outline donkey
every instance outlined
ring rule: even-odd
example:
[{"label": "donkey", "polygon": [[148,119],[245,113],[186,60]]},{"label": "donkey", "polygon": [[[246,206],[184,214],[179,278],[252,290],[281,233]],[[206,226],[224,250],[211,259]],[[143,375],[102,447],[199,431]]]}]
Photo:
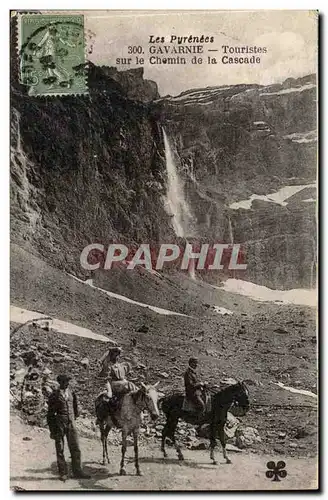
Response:
[{"label": "donkey", "polygon": [[175,446],[179,460],[185,460],[179,445],[175,439],[175,432],[179,419],[198,426],[208,423],[210,428],[210,458],[213,464],[217,465],[214,454],[214,449],[216,445],[216,437],[219,436],[223,451],[223,456],[228,464],[232,461],[227,457],[224,432],[224,428],[227,418],[227,413],[230,407],[234,404],[238,409],[240,415],[245,415],[249,408],[249,393],[246,386],[243,382],[239,382],[211,395],[211,410],[200,419],[195,413],[183,410],[184,395],[176,393],[161,399],[162,405],[162,410],[166,417],[166,423],[162,432],[162,439],[161,450],[166,458],[165,441],[168,436]]},{"label": "donkey", "polygon": [[134,441],[135,465],[137,475],[141,475],[139,464],[138,451],[138,437],[141,420],[141,414],[143,410],[148,410],[153,421],[159,417],[159,411],[157,403],[159,395],[156,389],[158,382],[154,385],[146,385],[141,382],[141,388],[136,391],[125,394],[122,399],[117,410],[111,411],[108,402],[104,400],[102,393],[95,399],[95,406],[97,418],[97,422],[100,428],[103,451],[103,465],[109,462],[107,440],[109,432],[112,427],[116,427],[122,429],[122,456],[120,466],[120,475],[126,475],[124,464],[125,455],[127,447],[127,436],[132,433]]}]

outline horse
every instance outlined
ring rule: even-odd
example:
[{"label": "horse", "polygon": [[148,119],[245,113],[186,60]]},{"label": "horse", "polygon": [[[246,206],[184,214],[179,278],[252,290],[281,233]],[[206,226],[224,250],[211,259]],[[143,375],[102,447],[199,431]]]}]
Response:
[{"label": "horse", "polygon": [[97,418],[97,423],[100,428],[101,438],[103,450],[103,464],[110,463],[108,454],[107,441],[109,432],[112,427],[116,427],[122,429],[122,456],[120,466],[120,475],[127,475],[124,466],[124,462],[127,445],[127,436],[132,433],[134,442],[135,466],[137,475],[141,475],[138,456],[138,437],[141,420],[141,414],[143,410],[148,410],[153,421],[159,417],[159,411],[157,403],[159,395],[156,389],[159,382],[153,385],[146,385],[141,382],[141,388],[133,392],[129,392],[123,396],[116,410],[111,411],[108,402],[104,400],[103,393],[98,396],[95,401],[95,406]]},{"label": "horse", "polygon": [[216,438],[218,434],[222,446],[223,456],[228,464],[232,463],[227,455],[225,441],[224,428],[227,418],[227,413],[232,405],[236,406],[241,416],[246,414],[249,409],[249,393],[246,385],[241,381],[218,392],[212,393],[210,397],[211,401],[211,410],[200,418],[193,412],[183,410],[184,395],[177,393],[165,397],[160,400],[161,404],[161,408],[166,417],[166,422],[162,432],[161,450],[166,458],[167,454],[165,448],[166,437],[169,437],[176,449],[179,461],[184,459],[181,448],[175,439],[175,432],[179,419],[192,424],[197,425],[210,424],[210,458],[213,464],[217,465],[214,454],[214,449],[216,445]]}]

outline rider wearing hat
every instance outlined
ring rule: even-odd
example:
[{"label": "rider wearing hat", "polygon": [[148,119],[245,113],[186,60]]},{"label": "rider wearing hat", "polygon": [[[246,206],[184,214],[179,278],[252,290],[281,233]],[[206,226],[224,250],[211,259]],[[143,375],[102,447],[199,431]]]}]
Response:
[{"label": "rider wearing hat", "polygon": [[127,375],[131,372],[132,366],[130,363],[124,362],[118,362],[122,351],[121,347],[111,347],[101,359],[102,365],[102,370],[99,376],[106,374],[107,378],[106,389],[106,395],[109,400],[113,396],[119,396],[131,391],[137,390],[137,387],[131,382],[126,379]]},{"label": "rider wearing hat", "polygon": [[185,389],[187,399],[192,402],[195,407],[201,415],[205,413],[205,404],[202,397],[202,391],[204,384],[200,382],[199,378],[197,373],[198,359],[192,356],[189,360],[189,365],[184,375]]},{"label": "rider wearing hat", "polygon": [[56,452],[58,469],[61,481],[66,481],[68,477],[68,470],[64,455],[64,438],[66,437],[71,456],[72,466],[72,471],[75,478],[87,478],[91,477],[83,473],[81,465],[81,453],[78,439],[77,430],[75,426],[75,420],[78,416],[78,407],[77,398],[74,392],[69,388],[69,384],[71,377],[65,374],[62,374],[57,377],[59,388],[51,393],[48,403],[48,407],[47,420],[50,431],[50,437],[55,440]]}]

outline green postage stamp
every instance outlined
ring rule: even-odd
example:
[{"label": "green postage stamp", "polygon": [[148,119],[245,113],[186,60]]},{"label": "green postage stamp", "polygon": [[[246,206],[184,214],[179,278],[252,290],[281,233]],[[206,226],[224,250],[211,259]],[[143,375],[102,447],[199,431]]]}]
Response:
[{"label": "green postage stamp", "polygon": [[83,94],[87,93],[87,83],[85,71],[85,62],[84,17],[80,15],[21,14],[18,18],[18,35],[19,71],[20,83],[27,86],[29,95],[52,95]]}]

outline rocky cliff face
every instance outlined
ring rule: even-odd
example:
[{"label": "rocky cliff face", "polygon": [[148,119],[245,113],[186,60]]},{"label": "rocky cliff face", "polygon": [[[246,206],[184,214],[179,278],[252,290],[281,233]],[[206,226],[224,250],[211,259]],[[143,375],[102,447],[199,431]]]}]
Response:
[{"label": "rocky cliff face", "polygon": [[194,237],[205,240],[241,243],[246,247],[248,268],[244,278],[272,287],[306,287],[314,285],[315,247],[315,203],[304,201],[300,193],[292,202],[281,205],[264,201],[254,201],[250,209],[232,209],[232,203],[247,199],[251,194],[266,195],[290,184],[310,184],[316,177],[316,115],[315,111],[316,87],[312,76],[267,87],[255,85],[241,85],[192,90],[175,97],[159,98],[156,83],[143,80],[142,69],[119,72],[114,68],[89,66],[88,74],[90,94],[86,96],[53,97],[49,99],[28,97],[13,77],[12,107],[11,228],[13,241],[68,271],[79,270],[79,258],[82,248],[90,242],[107,243],[111,240],[133,242],[172,241],[175,237],[170,217],[165,211],[163,202],[167,181],[163,140],[161,126],[165,127],[175,152],[178,169],[194,219]]},{"label": "rocky cliff face", "polygon": [[[55,97],[48,99],[27,97],[20,88],[14,88],[12,95],[12,153],[11,188],[12,240],[26,247],[32,248],[56,265],[70,269],[79,265],[79,255],[86,244],[97,241],[107,245],[110,240],[134,242],[157,241],[171,233],[170,220],[164,210],[161,196],[165,191],[165,168],[161,154],[162,147],[158,124],[153,119],[147,104],[130,100],[128,96],[131,92],[131,74],[119,78],[114,71],[115,80],[107,75],[108,71],[91,65],[89,71],[90,96],[77,96]],[[141,75],[137,71],[136,77],[140,101],[142,97],[141,86]],[[150,84],[146,82],[144,89],[144,101],[150,98]],[[152,84],[153,98],[157,96],[156,84]]]},{"label": "rocky cliff face", "polygon": [[285,186],[296,184],[306,185],[315,182],[317,163],[316,121],[316,83],[314,75],[298,79],[288,79],[284,83],[265,87],[257,85],[239,85],[198,89],[185,92],[176,97],[170,97],[157,101],[157,118],[163,122],[173,140],[180,171],[184,179],[187,197],[196,221],[196,233],[215,239],[243,244],[247,254],[248,268],[244,279],[276,288],[311,287],[315,281],[315,205],[312,201],[314,189],[310,197],[306,189],[295,197],[277,203],[255,200],[248,209],[231,209],[234,203],[248,198],[252,195],[267,195],[278,191]]}]

